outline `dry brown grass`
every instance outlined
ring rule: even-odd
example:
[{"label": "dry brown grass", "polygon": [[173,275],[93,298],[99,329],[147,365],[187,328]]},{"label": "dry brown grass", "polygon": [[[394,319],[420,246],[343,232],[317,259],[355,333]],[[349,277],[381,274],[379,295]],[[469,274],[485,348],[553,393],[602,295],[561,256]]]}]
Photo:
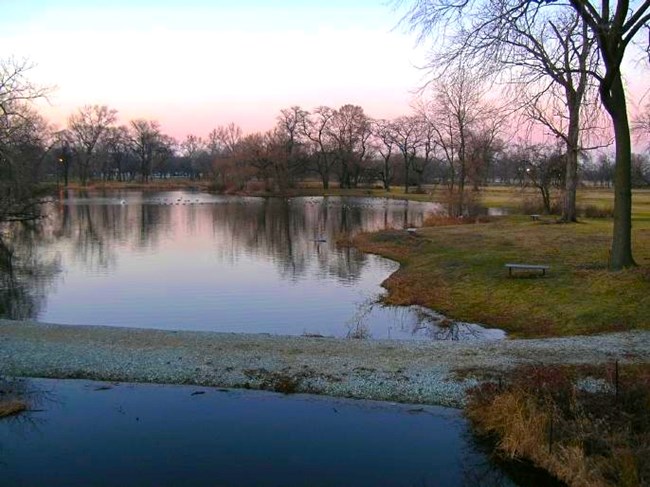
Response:
[{"label": "dry brown grass", "polygon": [[26,402],[21,400],[15,399],[7,399],[5,400],[0,400],[0,418],[2,418],[15,415],[20,413],[26,411],[28,406]]},{"label": "dry brown grass", "polygon": [[514,372],[505,386],[489,383],[472,391],[466,412],[479,434],[493,438],[498,452],[508,458],[527,459],[572,486],[641,486],[650,483],[650,383],[647,379],[650,365],[645,364],[622,368],[617,394],[614,390],[587,391],[576,386],[580,378],[595,376],[606,383],[612,380],[612,368],[599,371],[566,367],[524,367]]}]

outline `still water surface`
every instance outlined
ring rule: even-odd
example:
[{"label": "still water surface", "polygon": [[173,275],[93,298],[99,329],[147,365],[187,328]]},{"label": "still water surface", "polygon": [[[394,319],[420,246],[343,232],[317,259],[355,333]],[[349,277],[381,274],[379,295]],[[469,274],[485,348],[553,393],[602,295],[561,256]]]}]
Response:
[{"label": "still water surface", "polygon": [[15,227],[11,232],[11,249],[3,251],[3,261],[11,261],[12,273],[5,275],[0,297],[3,316],[18,319],[32,318],[47,322],[254,333],[424,339],[501,338],[504,334],[497,330],[485,332],[480,327],[461,324],[453,328],[437,327],[440,317],[422,308],[385,307],[375,303],[383,292],[380,283],[399,267],[397,263],[335,243],[361,232],[421,225],[426,215],[442,211],[438,204],[353,197],[253,198],[186,192],[132,192],[71,193],[50,205],[46,221],[31,230]]},{"label": "still water surface", "polygon": [[[49,486],[89,485],[118,486],[226,485],[231,486],[460,486],[504,486],[517,485],[488,459],[486,455],[473,441],[466,422],[458,411],[445,408],[335,399],[302,395],[292,396],[249,391],[219,390],[201,387],[112,384],[83,381],[30,380],[25,385],[38,410],[0,422],[0,485]],[[543,485],[525,482],[521,485]]]}]

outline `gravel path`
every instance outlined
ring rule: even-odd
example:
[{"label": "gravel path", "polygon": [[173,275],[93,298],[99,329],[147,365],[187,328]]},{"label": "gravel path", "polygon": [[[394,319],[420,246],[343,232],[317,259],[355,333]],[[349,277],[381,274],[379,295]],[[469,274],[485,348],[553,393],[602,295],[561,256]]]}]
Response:
[{"label": "gravel path", "polygon": [[429,342],[379,341],[199,332],[180,332],[110,327],[57,325],[0,320],[0,375],[61,378],[78,378],[117,381],[187,384],[274,390],[285,392],[302,392],[369,399],[462,406],[465,389],[477,383],[471,373],[477,372],[498,374],[518,364],[564,363],[569,364],[593,364],[611,362],[617,359],[623,362],[650,362],[650,331],[639,331],[586,337],[528,340],[506,340],[495,342]]}]

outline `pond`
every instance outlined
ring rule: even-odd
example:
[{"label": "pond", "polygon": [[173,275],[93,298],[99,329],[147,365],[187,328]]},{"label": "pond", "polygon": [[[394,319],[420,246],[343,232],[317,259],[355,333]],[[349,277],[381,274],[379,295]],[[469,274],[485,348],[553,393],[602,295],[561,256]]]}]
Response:
[{"label": "pond", "polygon": [[33,411],[0,421],[0,484],[34,486],[100,485],[105,486],[191,485],[266,486],[294,485],[317,486],[473,486],[550,485],[544,477],[530,477],[522,479],[522,475],[540,475],[518,468],[516,482],[501,468],[492,463],[483,449],[473,440],[466,422],[459,411],[440,407],[348,400],[304,395],[286,396],[265,392],[225,390],[200,387],[118,384],[85,381],[29,379],[17,384],[31,396]]},{"label": "pond", "polygon": [[5,270],[0,288],[0,310],[2,317],[68,324],[112,325],[163,329],[401,339],[497,339],[505,336],[500,330],[486,330],[477,325],[457,323],[450,327],[443,317],[423,308],[395,308],[377,304],[384,291],[379,284],[399,267],[395,262],[345,246],[337,246],[337,241],[361,232],[420,226],[428,214],[442,212],[440,205],[400,200],[351,197],[257,198],[213,195],[186,191],[152,192],[67,192],[47,207],[47,218],[37,226],[5,228],[0,263]]}]

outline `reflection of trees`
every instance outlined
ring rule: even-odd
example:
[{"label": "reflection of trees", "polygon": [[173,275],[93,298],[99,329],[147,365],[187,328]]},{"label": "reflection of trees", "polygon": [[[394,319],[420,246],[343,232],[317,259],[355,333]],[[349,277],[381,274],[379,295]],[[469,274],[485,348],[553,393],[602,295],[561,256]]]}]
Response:
[{"label": "reflection of trees", "polygon": [[448,319],[443,315],[422,306],[386,307],[381,303],[381,296],[371,296],[358,303],[355,313],[346,324],[348,329],[347,338],[372,338],[372,325],[373,311],[377,308],[388,311],[392,325],[408,336],[421,337],[436,341],[455,341],[482,340],[503,337],[499,330],[488,330],[476,324],[459,322]]},{"label": "reflection of trees", "polygon": [[212,207],[213,227],[222,257],[232,261],[241,250],[256,256],[273,259],[278,265],[284,278],[297,279],[311,271],[323,277],[330,276],[350,283],[358,279],[368,257],[352,248],[337,249],[336,240],[365,231],[372,231],[388,228],[403,228],[409,224],[418,225],[422,223],[427,206],[418,203],[360,198],[325,197],[321,198],[295,198],[290,200],[279,198],[241,200],[232,198]]},{"label": "reflection of trees", "polygon": [[432,340],[439,341],[459,341],[483,339],[487,337],[484,334],[484,329],[478,325],[454,321],[449,319],[442,315],[423,307],[415,306],[401,309],[404,314],[401,320],[401,326],[404,331],[407,331],[414,336],[417,335],[424,336]]},{"label": "reflection of trees", "polygon": [[[422,222],[426,206],[411,202],[334,197],[324,198],[267,198],[215,197],[209,205],[199,205],[196,198],[183,194],[130,192],[85,193],[81,192],[62,194],[59,202],[52,205],[48,218],[32,227],[40,232],[37,240],[28,232],[14,232],[11,240],[0,249],[3,268],[2,312],[6,316],[35,318],[42,306],[46,288],[44,273],[52,276],[59,272],[59,260],[44,261],[45,252],[70,252],[73,258],[91,269],[106,270],[117,264],[118,246],[144,250],[156,248],[162,240],[178,240],[179,236],[214,243],[222,258],[233,262],[243,254],[256,256],[259,260],[273,262],[284,279],[298,280],[309,275],[352,283],[359,279],[369,257],[353,248],[337,248],[336,240],[363,231],[373,231],[388,227],[403,228],[407,223],[416,225]],[[193,258],[188,249],[187,259]]]},{"label": "reflection of trees", "polygon": [[[401,201],[340,198],[297,198],[293,199],[273,198],[262,199],[254,198],[221,198],[209,207],[216,241],[222,258],[233,261],[243,252],[273,261],[284,278],[296,280],[312,271],[318,275],[334,277],[346,281],[355,281],[366,263],[366,256],[352,248],[336,249],[336,239],[364,231],[371,231],[389,227],[403,228],[407,224],[421,224],[425,206]],[[156,246],[163,231],[171,232],[183,221],[186,227],[183,231],[195,234],[202,226],[200,220],[205,217],[204,206],[190,206],[184,207],[150,204],[142,193],[127,193],[128,205],[118,204],[124,193],[90,194],[78,193],[78,197],[102,197],[109,200],[105,205],[72,200],[61,206],[58,216],[57,235],[71,240],[75,247],[75,256],[91,267],[107,268],[115,262],[114,242],[128,243],[139,248],[151,248]],[[156,199],[150,194],[147,199]]]},{"label": "reflection of trees", "polygon": [[73,199],[61,202],[56,213],[52,215],[54,236],[72,243],[74,251],[74,257],[92,268],[108,268],[115,264],[116,258],[114,248],[116,244],[129,244],[137,248],[150,248],[156,246],[160,233],[161,223],[170,219],[168,210],[160,205],[143,204],[140,199],[126,205],[119,204],[123,195],[111,193],[106,204],[97,204],[84,200],[88,196],[98,198],[98,194],[79,193],[80,201]]},{"label": "reflection of trees", "polygon": [[43,307],[46,297],[46,292],[61,270],[59,256],[44,256],[38,245],[41,237],[38,226],[16,223],[11,225],[10,231],[4,238],[0,238],[0,316],[11,319],[35,319]]}]

